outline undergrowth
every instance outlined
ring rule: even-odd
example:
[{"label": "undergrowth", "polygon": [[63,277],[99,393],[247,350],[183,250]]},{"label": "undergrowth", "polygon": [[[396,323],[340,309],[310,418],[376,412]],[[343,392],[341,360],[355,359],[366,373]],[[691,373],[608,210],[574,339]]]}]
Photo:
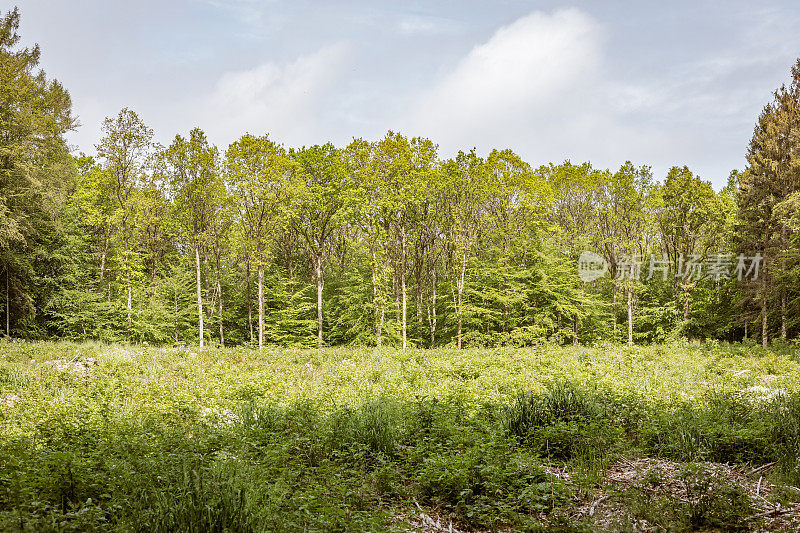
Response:
[{"label": "undergrowth", "polygon": [[[566,517],[571,500],[603,487],[605,469],[621,457],[644,456],[672,459],[689,465],[703,461],[757,466],[774,460],[773,481],[800,486],[800,395],[790,387],[768,398],[755,399],[740,392],[752,383],[718,370],[732,362],[755,369],[760,363],[735,353],[714,354],[713,364],[691,370],[701,376],[736,382],[740,389],[723,386],[654,397],[633,387],[611,386],[606,378],[590,381],[555,370],[535,383],[506,379],[485,395],[456,387],[437,395],[433,384],[403,394],[405,379],[421,384],[420,365],[469,385],[488,372],[486,358],[461,359],[461,373],[453,373],[445,361],[381,352],[375,365],[387,368],[377,382],[349,384],[338,374],[358,373],[357,352],[280,351],[288,372],[281,376],[244,351],[195,354],[165,350],[49,344],[50,356],[97,357],[98,363],[87,375],[56,370],[45,362],[49,353],[40,347],[37,363],[25,362],[18,351],[7,353],[0,374],[3,398],[0,450],[0,529],[12,531],[356,531],[402,529],[403,520],[421,506],[467,529],[576,530],[590,526]],[[696,497],[661,524],[664,528],[746,528],[744,499],[736,487],[718,486],[717,481],[687,469]],[[596,373],[619,372],[620,355],[583,359]],[[652,350],[627,353],[626,360],[644,369],[660,365],[660,356]],[[770,369],[783,371],[790,385],[795,363],[787,356],[768,355]],[[629,497],[631,509],[646,518],[661,504]],[[522,369],[519,351],[493,354],[507,365]],[[533,353],[531,360],[546,369],[552,355]],[[340,396],[332,396],[320,377],[339,383]],[[569,482],[553,473],[560,469],[573,473]],[[474,369],[466,383],[460,377],[464,369]],[[565,349],[565,362],[577,360]],[[627,383],[639,383],[644,376],[634,376]]]}]

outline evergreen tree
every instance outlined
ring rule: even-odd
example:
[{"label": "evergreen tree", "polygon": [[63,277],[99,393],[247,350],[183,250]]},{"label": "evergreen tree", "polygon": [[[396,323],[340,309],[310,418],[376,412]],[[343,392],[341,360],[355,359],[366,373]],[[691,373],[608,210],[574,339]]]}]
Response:
[{"label": "evergreen tree", "polygon": [[19,47],[19,12],[16,8],[0,17],[0,273],[3,282],[4,334],[10,337],[14,321],[19,329],[24,329],[23,320],[30,324],[36,319],[37,299],[35,279],[38,275],[31,261],[33,255],[38,254],[48,264],[53,264],[59,258],[50,257],[47,248],[39,248],[58,229],[56,221],[59,209],[71,187],[76,172],[63,135],[76,126],[69,94],[59,82],[47,79],[45,73],[38,69],[40,50],[38,45],[28,48]]}]

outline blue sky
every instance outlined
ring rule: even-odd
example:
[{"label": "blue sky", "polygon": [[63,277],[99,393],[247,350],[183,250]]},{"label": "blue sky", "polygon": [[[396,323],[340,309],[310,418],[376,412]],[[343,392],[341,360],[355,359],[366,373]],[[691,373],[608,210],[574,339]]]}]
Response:
[{"label": "blue sky", "polygon": [[756,117],[773,90],[788,79],[790,67],[800,54],[800,6],[791,2],[585,2],[527,1],[349,2],[197,0],[117,2],[96,0],[21,1],[23,43],[40,43],[43,68],[69,88],[82,126],[69,138],[78,150],[90,153],[99,138],[101,120],[127,106],[137,111],[164,143],[198,125],[222,148],[245,132],[265,133],[291,147],[330,141],[342,146],[355,137],[377,139],[390,129],[433,139],[443,156],[474,147],[482,154],[494,148],[511,148],[534,166],[563,160],[590,161],[597,168],[615,168],[627,160],[652,166],[655,178],[662,179],[670,165],[686,165],[719,188],[725,184],[730,170],[744,166],[744,154]]}]

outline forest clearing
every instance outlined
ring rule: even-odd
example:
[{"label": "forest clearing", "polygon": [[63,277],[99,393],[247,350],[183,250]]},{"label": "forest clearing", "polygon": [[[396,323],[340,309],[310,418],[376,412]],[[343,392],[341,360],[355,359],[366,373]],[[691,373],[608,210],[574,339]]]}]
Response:
[{"label": "forest clearing", "polygon": [[27,531],[300,531],[490,531],[749,530],[793,530],[800,522],[800,465],[796,453],[800,440],[800,363],[797,348],[681,342],[651,347],[562,347],[549,344],[527,349],[409,350],[361,348],[287,349],[157,347],[87,343],[7,343],[2,345],[0,451],[2,478],[0,529]]},{"label": "forest clearing", "polygon": [[0,10],[0,532],[194,532],[800,531],[800,57],[800,15],[789,1],[755,9],[748,3],[600,3],[539,7],[530,2],[262,2],[247,0],[176,0],[168,2],[39,2]]}]

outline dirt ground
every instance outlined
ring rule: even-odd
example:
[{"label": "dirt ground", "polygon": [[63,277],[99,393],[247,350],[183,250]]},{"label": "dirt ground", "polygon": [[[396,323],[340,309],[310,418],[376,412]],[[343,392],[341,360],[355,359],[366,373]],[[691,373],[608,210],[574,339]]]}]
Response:
[{"label": "dirt ground", "polygon": [[[553,513],[582,525],[592,531],[609,531],[649,532],[664,531],[672,524],[677,531],[800,531],[800,488],[783,486],[778,490],[768,479],[773,463],[750,469],[726,464],[706,462],[685,463],[649,458],[632,459],[623,459],[609,466],[603,474],[603,481],[594,489],[588,491],[576,490],[572,502]],[[472,530],[453,524],[445,513],[419,507],[404,518],[410,526],[405,531],[419,533],[459,533]],[[549,466],[546,471],[570,485],[574,482],[571,472]],[[547,525],[548,517],[542,516],[542,522]]]}]

